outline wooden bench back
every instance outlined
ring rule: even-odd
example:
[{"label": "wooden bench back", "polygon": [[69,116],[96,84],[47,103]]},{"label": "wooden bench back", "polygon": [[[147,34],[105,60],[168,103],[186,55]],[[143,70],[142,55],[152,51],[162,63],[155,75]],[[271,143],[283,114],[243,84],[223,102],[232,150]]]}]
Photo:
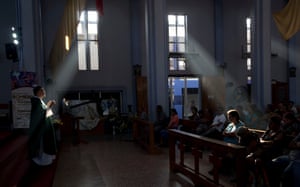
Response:
[{"label": "wooden bench back", "polygon": [[148,152],[152,154],[159,153],[161,152],[159,148],[155,145],[154,128],[154,123],[146,120],[142,120],[137,118],[134,119],[133,120],[133,139],[139,144],[143,147],[147,149]]},{"label": "wooden bench back", "polygon": [[263,135],[266,131],[266,130],[257,129],[253,129],[249,128],[249,131],[253,132],[257,134],[258,134],[259,137]]},{"label": "wooden bench back", "polygon": [[199,123],[197,121],[185,119],[180,119],[179,123],[180,129],[181,130],[186,131],[184,132],[188,132],[195,133]]},{"label": "wooden bench back", "polygon": [[[220,186],[219,181],[219,170],[221,166],[222,162],[221,161],[223,156],[228,155],[234,155],[235,161],[237,184],[238,187],[242,187],[246,186],[246,159],[245,161],[246,153],[246,147],[229,143],[222,141],[209,138],[190,133],[172,129],[169,132],[169,154],[170,170],[174,172],[179,172],[190,178],[194,183],[195,186],[211,186],[213,187]],[[212,163],[214,170],[213,175],[213,179],[208,178],[207,176],[200,172],[199,166],[200,168],[199,160],[202,159],[203,152],[202,151],[203,148],[208,149],[211,153],[208,160]],[[185,149],[185,145],[191,146],[193,157],[194,155],[194,167],[187,167],[188,164],[186,164],[184,159]],[[179,161],[176,159],[178,152],[175,151],[177,146],[179,146]]]}]

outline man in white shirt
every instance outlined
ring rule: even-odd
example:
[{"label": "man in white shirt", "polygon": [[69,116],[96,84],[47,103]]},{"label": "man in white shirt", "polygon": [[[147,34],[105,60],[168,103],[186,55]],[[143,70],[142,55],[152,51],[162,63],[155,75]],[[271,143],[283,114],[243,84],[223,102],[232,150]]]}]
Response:
[{"label": "man in white shirt", "polygon": [[222,107],[218,107],[212,123],[207,130],[203,133],[200,135],[212,138],[216,138],[217,139],[221,138],[223,129],[225,128],[225,124],[227,120],[225,115],[224,113],[224,109]]}]

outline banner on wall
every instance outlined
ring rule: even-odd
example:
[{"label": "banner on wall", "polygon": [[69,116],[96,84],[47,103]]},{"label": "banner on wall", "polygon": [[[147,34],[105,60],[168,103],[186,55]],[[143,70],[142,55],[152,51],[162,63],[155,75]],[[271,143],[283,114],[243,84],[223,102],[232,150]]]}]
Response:
[{"label": "banner on wall", "polygon": [[11,73],[12,93],[12,110],[13,124],[13,128],[29,128],[30,121],[31,101],[30,99],[33,95],[32,87],[35,85],[36,81],[36,74],[33,72],[13,72]]},{"label": "banner on wall", "polygon": [[275,22],[280,33],[281,33],[285,40],[288,40],[297,33],[300,29],[300,10],[299,12],[300,6],[300,1],[298,0],[289,0],[287,4],[281,11],[274,13],[273,14],[273,18]]}]

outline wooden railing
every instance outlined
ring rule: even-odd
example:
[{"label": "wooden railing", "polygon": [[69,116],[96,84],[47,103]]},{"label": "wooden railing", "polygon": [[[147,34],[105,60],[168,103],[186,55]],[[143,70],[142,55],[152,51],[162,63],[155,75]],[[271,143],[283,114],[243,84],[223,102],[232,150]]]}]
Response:
[{"label": "wooden railing", "polygon": [[265,133],[267,131],[265,130],[257,129],[253,129],[249,128],[249,131],[256,133],[259,137]]},{"label": "wooden railing", "polygon": [[[235,165],[236,179],[237,187],[242,187],[246,186],[246,172],[245,163],[246,149],[245,147],[209,138],[204,137],[190,133],[171,129],[173,130],[169,130],[169,154],[170,170],[174,172],[179,172],[188,177],[192,180],[195,186],[209,186],[213,187],[218,186],[225,186],[220,184],[219,175],[219,171],[222,165],[222,159],[224,156],[229,154],[234,156],[235,161]],[[212,164],[213,168],[212,177],[209,177],[200,172],[200,166],[199,162],[203,155],[203,148],[210,151],[209,160]],[[191,148],[194,161],[193,167],[189,167],[187,163],[185,163],[185,149],[186,145],[190,146]],[[176,150],[178,145],[179,152]],[[180,155],[176,155],[176,151],[178,154]]]},{"label": "wooden railing", "polygon": [[152,122],[144,120],[138,119],[133,119],[133,137],[134,141],[135,141],[147,150],[147,151],[152,154],[159,153],[162,151],[155,145],[154,128],[154,124]]}]

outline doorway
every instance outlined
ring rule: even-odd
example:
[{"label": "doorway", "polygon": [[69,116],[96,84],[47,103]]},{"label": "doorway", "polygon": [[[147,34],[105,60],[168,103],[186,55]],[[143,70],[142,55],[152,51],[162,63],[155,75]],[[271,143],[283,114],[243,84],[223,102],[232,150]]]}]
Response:
[{"label": "doorway", "polygon": [[182,76],[180,77],[176,76],[172,76],[168,78],[169,94],[169,104],[170,108],[174,108],[177,110],[179,118],[184,119],[191,115],[191,109],[190,111],[191,106],[195,106],[199,109],[201,106],[201,91],[199,77],[194,77]]}]

